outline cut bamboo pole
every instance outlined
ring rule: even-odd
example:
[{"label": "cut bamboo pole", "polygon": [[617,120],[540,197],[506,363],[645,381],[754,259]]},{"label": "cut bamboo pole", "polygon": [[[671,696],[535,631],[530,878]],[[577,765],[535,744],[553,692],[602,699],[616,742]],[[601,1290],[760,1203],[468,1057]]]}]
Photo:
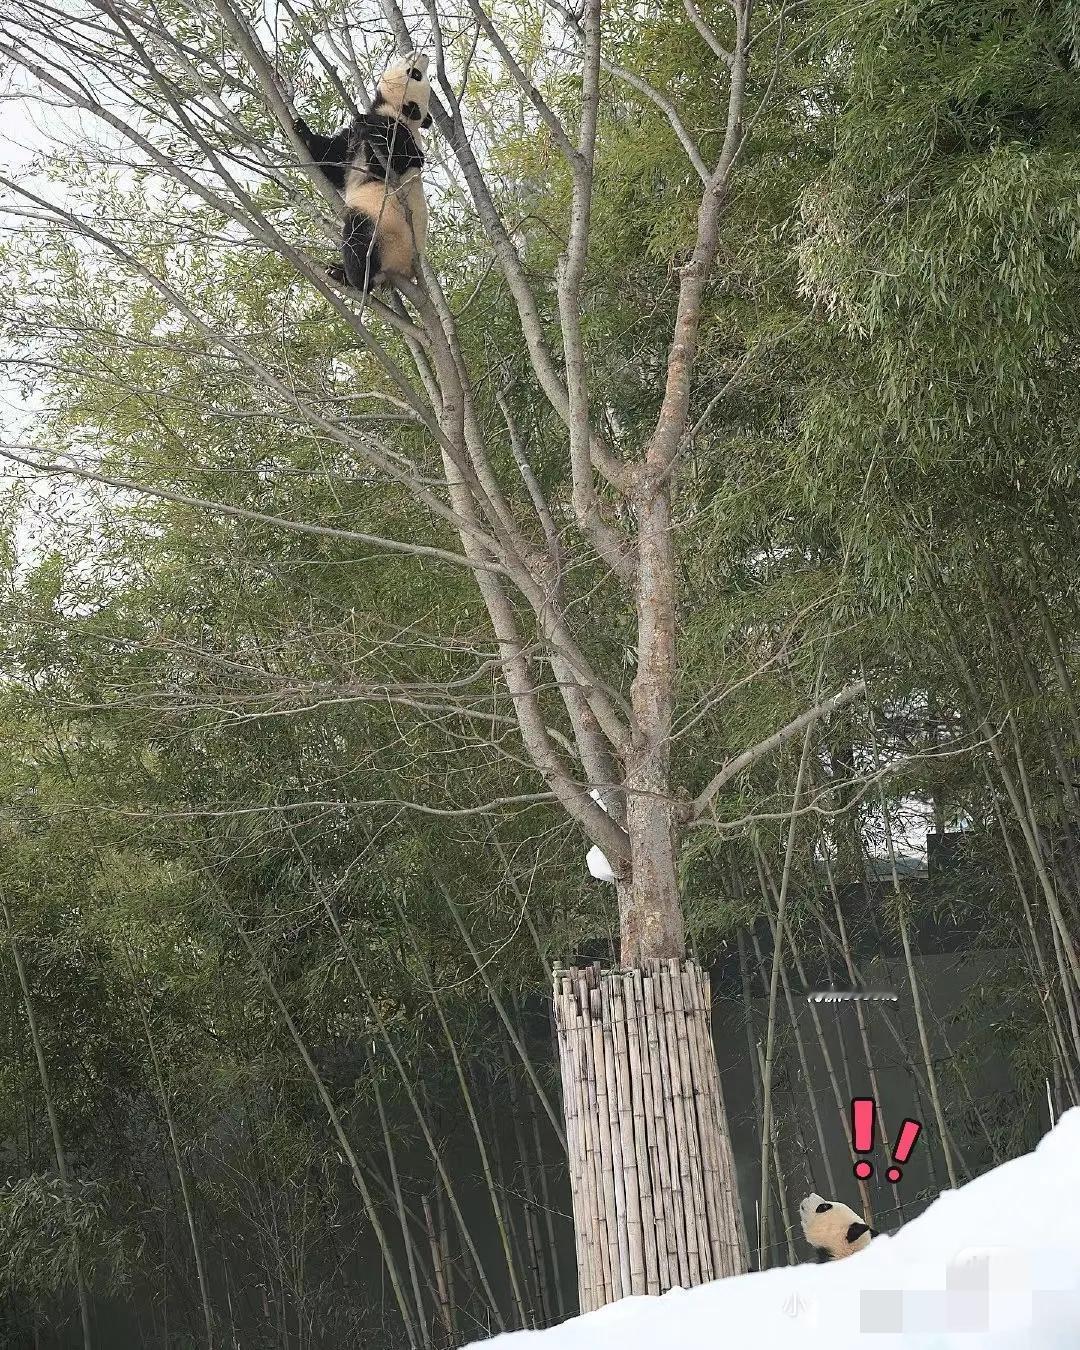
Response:
[{"label": "cut bamboo pole", "polygon": [[654,1184],[660,1203],[654,1202],[654,1214],[661,1225],[657,1242],[658,1278],[661,1288],[669,1288],[678,1283],[678,1268],[673,1195],[666,1139],[657,1124],[661,1115],[662,1073],[659,1046],[659,1034],[652,1000],[653,994],[651,982],[643,979],[642,971],[634,971],[639,997],[640,1014],[644,1030],[646,1053],[642,1075],[648,1080],[650,1090],[647,1105],[651,1167],[655,1165]]},{"label": "cut bamboo pole", "polygon": [[588,1069],[594,1140],[593,1160],[601,1235],[606,1302],[622,1297],[618,1242],[618,1213],[612,1155],[611,1120],[608,1104],[606,1064],[598,987],[597,967],[591,966],[582,989],[583,1002],[586,1010]]},{"label": "cut bamboo pole", "polygon": [[[631,973],[623,976],[623,994],[627,1037],[621,1069],[631,1093],[632,1133],[636,1155],[636,1202],[640,1205],[644,1293],[659,1294],[657,1242],[657,1230],[654,1209],[655,1192],[653,1188],[654,1169],[650,1154],[646,1121],[646,1102],[651,1102],[651,1077],[647,1053],[642,1047],[639,1032],[639,984]],[[633,1073],[635,1065],[641,1065],[641,1074]]]},{"label": "cut bamboo pole", "polygon": [[713,1279],[725,1274],[726,1256],[721,1237],[724,1221],[721,1177],[722,1173],[717,1112],[719,1083],[709,1072],[711,1044],[705,1046],[704,1038],[708,1033],[710,1008],[707,976],[703,986],[695,981],[693,972],[684,970],[681,975],[695,1118],[698,1124],[700,1154],[704,1176],[704,1221],[702,1237]]},{"label": "cut bamboo pole", "polygon": [[611,1028],[623,1174],[629,1285],[628,1292],[632,1294],[646,1293],[644,1245],[644,1221],[639,1180],[637,1143],[635,1139],[631,1075],[627,1049],[629,1040],[627,1014],[621,979],[610,983]]},{"label": "cut bamboo pole", "polygon": [[[624,1167],[615,1075],[613,1032],[614,1020],[612,1013],[609,981],[603,981],[591,992],[594,1014],[594,1046],[603,1056],[603,1077],[608,1116],[609,1162],[610,1183],[614,1193],[615,1211],[615,1245],[618,1255],[615,1298],[627,1296],[631,1291]],[[599,1018],[599,1038],[596,1037],[597,1017]]]},{"label": "cut bamboo pole", "polygon": [[691,1285],[711,1280],[711,1272],[702,1260],[701,1239],[703,1220],[701,1209],[703,1186],[694,1184],[694,1179],[701,1171],[695,1127],[689,1098],[690,1078],[686,1052],[685,1019],[682,1014],[678,961],[667,961],[667,977],[661,985],[664,992],[669,1050],[675,1082],[676,1126],[679,1133],[680,1166],[686,1197],[686,1234],[690,1260],[690,1275]]},{"label": "cut bamboo pole", "polygon": [[663,1087],[660,1096],[661,1116],[657,1124],[663,1128],[667,1147],[674,1216],[674,1235],[679,1282],[682,1287],[690,1287],[693,1283],[690,1264],[689,1235],[692,1225],[687,1213],[688,1203],[692,1203],[685,1191],[686,1176],[680,1143],[677,1113],[680,1086],[676,1059],[674,1063],[668,1036],[670,1018],[664,993],[664,983],[662,969],[657,966],[653,972],[654,1005],[659,1040]]},{"label": "cut bamboo pole", "polygon": [[554,1006],[566,1118],[566,1134],[577,1249],[579,1305],[584,1312],[630,1294],[656,1294],[678,1285],[688,1286],[746,1269],[731,1150],[712,1041],[709,983],[695,961],[654,961],[630,972],[602,971],[596,966],[554,973]]}]

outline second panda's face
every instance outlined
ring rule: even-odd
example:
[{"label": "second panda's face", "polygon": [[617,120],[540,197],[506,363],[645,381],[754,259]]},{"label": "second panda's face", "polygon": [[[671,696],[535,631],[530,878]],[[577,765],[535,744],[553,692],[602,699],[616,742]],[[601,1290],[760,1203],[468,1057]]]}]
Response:
[{"label": "second panda's face", "polygon": [[840,1259],[850,1255],[868,1245],[875,1233],[856,1212],[841,1202],[827,1200],[813,1192],[800,1203],[800,1218],[806,1239],[814,1249],[820,1261]]}]

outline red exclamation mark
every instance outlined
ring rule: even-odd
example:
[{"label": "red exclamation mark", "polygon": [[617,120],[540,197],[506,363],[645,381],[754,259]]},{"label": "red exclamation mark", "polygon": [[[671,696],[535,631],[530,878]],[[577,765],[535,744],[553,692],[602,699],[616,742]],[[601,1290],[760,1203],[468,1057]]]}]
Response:
[{"label": "red exclamation mark", "polygon": [[[861,1153],[870,1153],[873,1148],[875,1113],[875,1102],[869,1098],[856,1098],[851,1102],[853,1131],[852,1152]],[[868,1160],[860,1158],[854,1165],[854,1175],[861,1180],[865,1180],[873,1174],[873,1166]]]},{"label": "red exclamation mark", "polygon": [[886,1175],[888,1180],[894,1184],[902,1178],[902,1169],[896,1164],[906,1164],[914,1146],[922,1130],[921,1123],[910,1118],[905,1118],[900,1130],[896,1145],[893,1151],[894,1159],[894,1164],[887,1169]]}]

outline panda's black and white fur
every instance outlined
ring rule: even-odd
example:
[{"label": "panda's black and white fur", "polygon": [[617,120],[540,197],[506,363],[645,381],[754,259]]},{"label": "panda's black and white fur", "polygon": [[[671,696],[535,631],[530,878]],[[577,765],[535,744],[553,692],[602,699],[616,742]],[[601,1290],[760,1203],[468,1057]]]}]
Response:
[{"label": "panda's black and white fur", "polygon": [[342,238],[342,269],[330,273],[363,293],[388,280],[412,278],[416,259],[424,252],[427,230],[427,208],[420,175],[424,162],[421,134],[431,123],[427,56],[413,53],[392,63],[379,81],[370,112],[356,116],[350,126],[329,137],[314,133],[303,119],[296,119],[295,128],[314,162],[344,196],[346,209]]},{"label": "panda's black and white fur", "polygon": [[819,1263],[843,1258],[863,1249],[878,1234],[853,1210],[842,1202],[826,1200],[815,1192],[800,1202],[800,1218],[806,1239],[813,1249]]}]

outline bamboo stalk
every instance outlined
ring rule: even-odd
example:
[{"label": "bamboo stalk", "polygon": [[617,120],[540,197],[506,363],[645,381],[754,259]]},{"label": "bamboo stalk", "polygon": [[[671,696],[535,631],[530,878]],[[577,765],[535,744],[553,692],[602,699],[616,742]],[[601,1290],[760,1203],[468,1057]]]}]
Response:
[{"label": "bamboo stalk", "polygon": [[[913,1088],[921,1113],[924,1109],[921,1093],[929,1090],[924,1070],[920,1070],[908,1047],[911,1038],[907,1033],[897,1029],[882,1004],[875,1004],[880,1016],[889,1028],[898,1046],[903,1046],[906,1066],[913,1081]],[[943,1138],[961,1170],[971,1176],[973,1171],[956,1136],[949,1126],[946,1118]],[[872,894],[879,881],[873,870],[868,850],[862,845],[862,854],[868,894]],[[932,1148],[928,1147],[925,1155],[934,1187],[940,1189]],[[897,870],[892,867],[894,893],[899,877]],[[927,1113],[918,1117],[925,1120]],[[891,839],[891,832],[887,837]]]},{"label": "bamboo stalk", "polygon": [[87,1290],[82,1265],[81,1245],[74,1214],[74,1206],[65,1150],[59,1126],[52,1089],[32,1001],[30,989],[6,899],[1,899],[0,904],[4,917],[9,945],[13,958],[38,1069],[52,1139],[54,1155],[62,1192],[65,1215],[75,1257],[76,1288],[79,1306],[83,1344],[86,1350],[92,1350],[93,1343]]},{"label": "bamboo stalk", "polygon": [[[780,957],[780,977],[785,999],[812,1119],[830,1195],[836,1195],[837,1191],[816,1094],[813,1089],[815,1078],[811,1073],[804,1041],[787,971],[787,963]],[[770,888],[775,898],[775,887],[764,858],[755,838],[753,845],[765,915],[775,944],[777,940],[777,930],[769,900]],[[799,961],[790,927],[787,934],[787,942],[798,967]],[[846,1113],[841,1107],[841,1119],[846,1123]]]},{"label": "bamboo stalk", "polygon": [[[553,1295],[555,1314],[560,1321],[564,1318],[566,1310],[563,1293],[560,1255],[555,1233],[554,1213],[548,1180],[548,1172],[540,1136],[538,1118],[534,1107],[532,1093],[526,1089],[524,1098],[538,1171],[540,1199],[547,1241],[548,1263],[551,1274],[551,1291]],[[564,1098],[564,1109],[570,1109]]]},{"label": "bamboo stalk", "polygon": [[[874,1058],[872,1053],[868,1026],[862,1003],[856,1000],[855,1012],[864,1058],[864,1062],[873,1100],[878,1103],[877,1110],[879,1125],[883,1137],[889,1137],[887,1122],[881,1106],[881,1095]],[[827,853],[825,859],[826,883],[832,899],[838,927],[841,954],[852,987],[858,987],[858,977],[837,888]],[[894,1205],[902,1219],[904,1215],[903,1202],[896,1183],[892,1183]],[[827,931],[823,915],[819,909],[817,916],[823,931]],[[864,1213],[865,1222],[870,1222],[871,1214]]]},{"label": "bamboo stalk", "polygon": [[312,871],[312,879],[324,909],[329,918],[339,944],[364,997],[370,1015],[391,1058],[446,1193],[447,1200],[499,1330],[505,1330],[505,1320],[493,1292],[489,1279],[461,1210],[453,1184],[410,1077],[399,1055],[376,1000],[342,931],[337,916]]},{"label": "bamboo stalk", "polygon": [[[403,1239],[411,1249],[418,1273],[434,1302],[436,1291],[433,1275],[429,1275],[423,1264],[423,1258],[418,1239],[413,1234],[411,1224],[415,1223],[418,1227],[424,1228],[422,1214],[409,1206],[402,1192],[402,1210],[408,1222],[403,1233]],[[397,1206],[393,1188],[390,1182],[373,1163],[369,1162],[364,1167],[365,1174],[388,1202]],[[426,1313],[422,1313],[422,1320],[426,1322]]]},{"label": "bamboo stalk", "polygon": [[[555,1238],[555,1212],[552,1205],[551,1190],[548,1186],[548,1169],[544,1157],[544,1147],[540,1140],[540,1127],[530,1080],[521,1096],[529,1129],[539,1182],[539,1202],[533,1188],[533,1201],[536,1205],[537,1219],[543,1213],[544,1231],[547,1241],[547,1268],[550,1280],[545,1273],[545,1303],[548,1309],[548,1320],[555,1318],[562,1320],[566,1314],[566,1305],[563,1300],[562,1266],[559,1259],[559,1246]],[[514,1020],[521,1036],[521,1013],[513,1003]],[[552,1008],[551,1017],[558,1045],[558,1022]],[[537,1224],[537,1242],[539,1242],[539,1224]],[[562,1063],[562,1048],[558,1053]]]},{"label": "bamboo stalk", "polygon": [[[739,929],[737,936],[744,1015],[744,1028],[747,1041],[755,1110],[754,1125],[759,1134],[758,1151],[760,1157],[762,1152],[760,1134],[764,1118],[761,1092],[760,1061],[758,1050],[759,1045],[754,1035],[752,1016],[753,1010],[748,961],[743,933]],[[757,1236],[760,1270],[761,1233],[759,1228]],[[760,1201],[755,1209],[760,1224]],[[761,962],[760,950],[757,961]]]},{"label": "bamboo stalk", "polygon": [[454,1265],[450,1253],[449,1232],[446,1213],[446,1204],[443,1198],[443,1191],[436,1175],[434,1187],[439,1245],[446,1278],[446,1285],[449,1304],[451,1331],[455,1327],[457,1319],[455,1294]]},{"label": "bamboo stalk", "polygon": [[436,877],[435,882],[447,905],[494,1005],[540,1101],[564,1150],[566,1143],[562,1125],[540,1081],[527,1050],[517,1033],[502,1001],[490,978],[487,965],[481,958],[471,937],[461,918],[459,910],[447,888]]},{"label": "bamboo stalk", "polygon": [[213,1346],[214,1340],[211,1310],[203,1256],[198,1236],[188,1182],[163,1072],[146,1009],[138,989],[137,978],[130,952],[124,949],[133,994],[142,1022],[171,1146],[195,1263],[208,1350]]},{"label": "bamboo stalk", "polygon": [[767,1250],[768,1214],[767,1180],[768,1160],[765,1153],[771,1133],[772,1095],[772,1068],[776,1023],[776,1010],[785,930],[787,901],[796,833],[796,821],[812,740],[812,724],[805,731],[788,822],[784,863],[777,905],[772,969],[770,982],[763,1079],[763,1116],[761,1172],[762,1250]]},{"label": "bamboo stalk", "polygon": [[956,1172],[944,1127],[944,1116],[937,1084],[937,1078],[933,1065],[919,987],[915,972],[904,909],[903,897],[897,896],[897,918],[901,936],[915,1016],[934,1113],[938,1128],[947,1171],[953,1189],[959,1185]]},{"label": "bamboo stalk", "polygon": [[[778,1131],[774,1128],[771,1140],[772,1161],[788,1256],[789,1265],[798,1264],[792,1237],[792,1221],[783,1178],[784,1173],[781,1163],[778,1136]],[[759,1044],[758,1049],[759,1073],[764,1071],[764,1060]]]},{"label": "bamboo stalk", "polygon": [[[710,1133],[715,1129],[714,1143],[717,1195],[717,1276],[735,1275],[750,1269],[749,1250],[741,1205],[739,1199],[733,1147],[726,1124],[728,1117],[722,1080],[717,1059],[712,1030],[712,995],[710,978],[703,969],[700,974],[701,1017],[699,1023],[699,1053],[702,1059],[706,1088],[703,1095],[710,1120]],[[734,1234],[734,1240],[724,1241],[724,1234]]]},{"label": "bamboo stalk", "polygon": [[510,1100],[510,1113],[517,1154],[522,1171],[522,1183],[524,1191],[524,1219],[529,1268],[532,1278],[536,1302],[543,1325],[547,1326],[552,1320],[546,1279],[541,1256],[542,1245],[540,1235],[535,1192],[526,1143],[523,1115],[508,1037],[502,1039],[503,1059]]},{"label": "bamboo stalk", "polygon": [[[475,1141],[506,1265],[513,1299],[522,1326],[528,1325],[528,1314],[518,1277],[516,1261],[512,1251],[506,1216],[495,1183],[488,1149],[481,1128],[474,1101],[457,1046],[432,978],[431,972],[416,942],[412,940],[413,949],[421,965],[432,1003],[446,1043]],[[411,937],[411,933],[400,906],[395,905],[402,924]]]},{"label": "bamboo stalk", "polygon": [[[515,1299],[521,1326],[528,1328],[536,1328],[535,1308],[530,1305],[526,1295],[527,1290],[519,1280],[517,1272],[527,1270],[525,1256],[517,1226],[514,1221],[499,1131],[499,1114],[496,1110],[494,1093],[489,1079],[487,1094],[489,1106],[488,1118],[491,1124],[491,1139],[490,1143],[491,1165],[495,1191],[499,1200],[499,1209],[513,1255],[514,1274],[511,1278],[511,1286],[519,1288],[519,1300]],[[477,1100],[481,1099],[481,1085],[476,1080],[479,1075],[474,1067],[473,1075]]]},{"label": "bamboo stalk", "polygon": [[1040,1001],[1069,1084],[1074,1104],[1080,1104],[1080,1096],[1059,1011],[1041,941],[1039,937],[1017,857],[988,771],[984,766],[983,771],[1020,901],[1036,962],[1042,994]]},{"label": "bamboo stalk", "polygon": [[437,1306],[439,1318],[446,1339],[451,1339],[454,1331],[445,1266],[445,1260],[436,1231],[429,1196],[425,1193],[421,1198],[424,1217],[424,1225],[428,1240],[437,1292]]},{"label": "bamboo stalk", "polygon": [[[1078,1004],[1078,991],[1080,987],[1080,976],[1072,980],[1066,970],[1063,947],[1067,946],[1068,954],[1072,956],[1073,941],[1063,914],[1060,910],[1051,910],[1051,934],[1065,998],[1072,1026],[1076,1029],[1080,1023],[1080,1008]],[[1010,722],[1010,727],[1022,798],[1031,836],[1037,845],[1041,868],[1049,875],[1048,861],[1050,853],[1039,825],[1022,750],[1014,722]],[[1080,1039],[1077,1039],[1077,1052],[1080,1056]]]},{"label": "bamboo stalk", "polygon": [[222,902],[227,909],[249,957],[259,972],[313,1081],[314,1085],[326,1111],[335,1135],[348,1163],[381,1252],[410,1346],[415,1349],[417,1342],[415,1329],[396,1261],[353,1148],[323,1079],[279,992],[275,981],[257,952],[244,926],[222,896]]},{"label": "bamboo stalk", "polygon": [[417,1271],[392,1140],[375,1067],[369,1052],[368,1057],[369,1079],[372,1086],[389,1166],[391,1190],[406,1253],[407,1264],[417,1315],[417,1324],[422,1342],[426,1347],[430,1342],[427,1315],[420,1288]]},{"label": "bamboo stalk", "polygon": [[[811,1002],[809,1011],[844,1138],[848,1133],[849,1105],[853,1095],[850,1091],[846,1097],[841,1091],[830,1050],[817,1006]],[[811,1089],[809,1093],[812,1115],[825,1166],[825,1171],[830,1195],[838,1192],[825,1144],[823,1131],[815,1095]],[[785,995],[796,1030],[797,1045],[800,1053],[800,1061],[808,1086],[812,1083],[792,1000],[789,982],[785,976]],[[789,930],[788,943],[798,976],[804,988],[810,985],[794,934]],[[863,1179],[858,1178],[857,1183],[865,1221],[872,1224],[873,1210],[869,1187]],[[760,868],[774,897],[775,885],[766,858],[757,850]],[[855,1155],[851,1151],[850,1156],[854,1163]],[[767,913],[771,927],[772,916]]]},{"label": "bamboo stalk", "polygon": [[[1044,854],[1038,835],[1037,821],[1023,801],[1006,763],[1004,753],[981,708],[980,692],[963,653],[953,622],[935,587],[934,595],[947,632],[954,661],[972,700],[979,722],[979,731],[990,748],[1026,844],[1050,914],[1061,936],[1073,981],[1080,986],[1080,959],[1074,949],[1056,891],[1046,868]],[[1064,986],[1069,990],[1067,979]]]},{"label": "bamboo stalk", "polygon": [[[1044,592],[1037,586],[1029,586],[1028,590],[1035,604],[1036,610],[1051,657],[1051,661],[1068,709],[1070,728],[1073,736],[1076,753],[1080,753],[1080,710],[1075,687],[1066,666],[1056,628],[1047,605]],[[1018,531],[1016,537],[1020,555],[1025,565],[1027,579],[1036,574],[1028,543],[1023,533]]]},{"label": "bamboo stalk", "polygon": [[[818,1183],[814,1165],[813,1151],[804,1136],[800,1116],[795,1103],[792,1103],[792,1115],[801,1160],[807,1172],[811,1187],[816,1189]],[[782,1182],[774,1163],[770,1162],[771,1175],[770,1180],[770,1221],[776,1218],[779,1231],[787,1225],[784,1217],[785,1203],[781,1193]],[[758,975],[763,987],[768,990],[770,968],[766,961],[756,930],[751,928],[751,935]],[[764,1064],[762,1041],[755,1041],[752,1046],[752,1063],[759,1076]],[[769,1156],[774,1161],[778,1156],[776,1146],[776,1133],[774,1124],[773,1135],[768,1144]],[[779,1060],[779,1065],[784,1071],[784,1080],[790,1084],[791,1076],[786,1064],[786,1050]],[[765,1269],[760,1264],[763,1258],[762,1234],[759,1227],[758,1236],[759,1258],[759,1269]],[[779,1246],[779,1240],[769,1244],[768,1251]],[[760,1220],[760,1201],[757,1212]]]}]

